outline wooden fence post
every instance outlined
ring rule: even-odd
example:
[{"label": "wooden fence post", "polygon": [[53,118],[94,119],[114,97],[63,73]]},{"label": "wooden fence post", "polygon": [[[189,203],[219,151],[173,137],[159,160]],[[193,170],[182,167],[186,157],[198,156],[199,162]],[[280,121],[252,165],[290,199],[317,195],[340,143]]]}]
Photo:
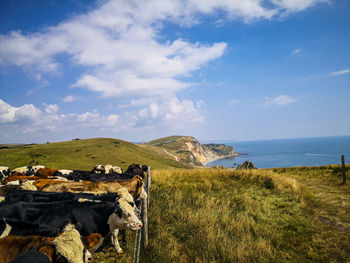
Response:
[{"label": "wooden fence post", "polygon": [[341,155],[342,167],[342,171],[343,181],[341,185],[345,185],[346,181],[346,171],[345,162],[344,155]]},{"label": "wooden fence post", "polygon": [[152,167],[148,166],[147,175],[147,189],[146,187],[147,191],[147,207],[149,208],[150,193],[151,183],[151,168]]},{"label": "wooden fence post", "polygon": [[147,248],[148,246],[148,217],[147,200],[143,200],[142,203],[142,210],[141,215],[143,223],[142,232],[142,245],[143,249]]},{"label": "wooden fence post", "polygon": [[151,177],[150,166],[148,166],[146,183],[145,186],[145,190],[147,194],[147,199],[142,201],[142,209],[141,216],[143,224],[142,233],[143,233],[142,237],[142,245],[143,249],[147,248],[148,246],[148,214],[149,200],[151,181]]}]

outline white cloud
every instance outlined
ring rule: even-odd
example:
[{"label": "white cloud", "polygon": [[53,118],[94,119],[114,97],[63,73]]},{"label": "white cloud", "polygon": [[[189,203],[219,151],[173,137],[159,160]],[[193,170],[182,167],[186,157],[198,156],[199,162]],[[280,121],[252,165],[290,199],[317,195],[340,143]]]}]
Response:
[{"label": "white cloud", "polygon": [[292,55],[294,55],[298,54],[302,52],[302,49],[298,49],[300,48],[296,49],[292,51]]},{"label": "white cloud", "polygon": [[346,69],[344,70],[333,72],[331,72],[326,75],[330,76],[334,76],[346,74],[350,73],[350,69]]},{"label": "white cloud", "polygon": [[[115,113],[103,115],[96,109],[79,114],[74,113],[62,114],[58,114],[59,108],[57,105],[43,103],[44,110],[40,110],[31,104],[26,104],[19,107],[14,107],[0,99],[0,129],[4,132],[4,136],[12,131],[18,134],[42,132],[51,132],[55,131],[60,132],[74,131],[81,132],[85,129],[95,128],[95,130],[102,131],[106,130],[114,132],[124,131],[145,127],[156,129],[160,127],[167,127],[173,130],[177,130],[182,128],[193,127],[203,123],[204,119],[199,111],[199,107],[204,103],[200,101],[195,104],[189,100],[179,100],[175,96],[167,98],[165,101],[160,100],[151,102],[149,105],[138,110],[134,109],[121,115]],[[0,139],[4,137],[0,134]]]},{"label": "white cloud", "polygon": [[195,103],[189,100],[180,100],[174,96],[172,96],[163,101],[158,102],[154,102],[150,104],[145,108],[139,110],[138,115],[141,118],[137,121],[143,122],[150,123],[150,122],[159,124],[164,123],[168,127],[174,130],[176,130],[187,127],[195,127],[199,125],[204,122],[204,118],[198,109],[205,103],[201,100]]},{"label": "white cloud", "polygon": [[196,102],[196,107],[199,109],[205,104],[203,100],[200,100]]},{"label": "white cloud", "polygon": [[288,13],[299,12],[304,10],[308,8],[320,3],[330,3],[330,1],[328,0],[271,0],[271,2],[280,8],[284,10]]},{"label": "white cloud", "polygon": [[55,26],[48,27],[39,32],[27,34],[15,30],[7,35],[0,35],[0,64],[8,64],[35,69],[40,72],[40,80],[45,72],[55,72],[59,70],[60,65],[56,58],[58,54],[67,54],[71,59],[72,63],[90,68],[71,85],[97,92],[106,97],[145,96],[169,96],[191,85],[191,83],[177,80],[179,77],[190,76],[191,72],[198,70],[207,63],[222,56],[227,47],[227,43],[215,43],[207,45],[200,43],[191,43],[182,39],[177,39],[173,41],[161,41],[160,30],[164,22],[172,22],[182,26],[190,26],[200,22],[200,15],[217,16],[219,10],[224,14],[219,20],[241,19],[246,22],[262,19],[271,19],[283,9],[300,11],[323,1],[311,0],[271,0],[274,6],[265,7],[262,0],[222,0],[218,1],[202,0],[152,0],[148,1],[116,0],[99,2],[98,8],[85,14],[73,17]]},{"label": "white cloud", "polygon": [[62,99],[62,101],[63,103],[67,103],[76,101],[77,98],[73,95],[69,95],[65,97]]},{"label": "white cloud", "polygon": [[53,114],[58,113],[56,112],[60,109],[59,108],[57,104],[49,104],[43,103],[43,105],[45,108],[45,112],[49,114]]},{"label": "white cloud", "polygon": [[274,98],[270,98],[266,97],[265,100],[265,105],[267,106],[271,105],[275,105],[280,106],[292,103],[296,101],[295,99],[289,96],[285,95],[282,95]]},{"label": "white cloud", "polygon": [[40,116],[41,112],[41,111],[37,109],[34,105],[30,104],[26,104],[20,107],[13,107],[2,100],[0,98],[0,124],[12,123],[25,122],[31,121],[36,119]]},{"label": "white cloud", "polygon": [[[97,93],[104,97],[115,97],[132,99],[131,103],[120,105],[124,113],[103,115],[98,110],[77,114],[59,114],[59,108],[56,104],[44,105],[45,109],[41,110],[30,103],[16,108],[0,100],[0,124],[8,127],[17,126],[17,132],[43,130],[56,130],[88,128],[119,130],[145,126],[156,123],[157,127],[163,125],[177,130],[181,127],[199,125],[205,120],[200,111],[203,101],[180,100],[176,97],[176,93],[193,85],[188,78],[208,63],[223,56],[227,47],[225,42],[209,43],[191,42],[185,39],[179,38],[169,41],[162,34],[162,29],[168,23],[173,23],[181,27],[188,27],[201,23],[201,19],[211,16],[220,24],[235,19],[248,23],[263,19],[271,20],[283,13],[301,11],[323,1],[311,0],[270,0],[266,1],[260,0],[150,0],[146,1],[130,0],[97,1],[97,8],[85,14],[77,15],[58,24],[33,33],[13,31],[5,35],[0,34],[0,65],[11,65],[22,67],[37,80],[44,83],[47,74],[57,74],[63,66],[58,59],[62,53],[73,66],[78,66],[83,73],[71,82],[71,87],[86,89]],[[281,105],[291,102],[292,98],[284,95],[271,100],[271,104]],[[70,95],[62,99],[63,103],[76,101],[77,97]],[[129,108],[130,112],[124,112]],[[32,90],[28,94],[36,91]]]}]

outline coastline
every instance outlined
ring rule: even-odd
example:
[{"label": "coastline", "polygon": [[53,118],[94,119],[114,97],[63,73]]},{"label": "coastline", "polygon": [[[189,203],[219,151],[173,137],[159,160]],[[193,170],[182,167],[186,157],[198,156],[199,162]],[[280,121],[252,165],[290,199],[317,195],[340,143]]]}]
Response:
[{"label": "coastline", "polygon": [[215,158],[210,159],[203,163],[202,165],[205,166],[207,165],[207,163],[218,160],[227,159],[232,159],[230,158],[234,159],[236,157],[244,155],[249,155],[245,153],[240,153],[236,152],[232,155],[229,155],[219,156]]}]

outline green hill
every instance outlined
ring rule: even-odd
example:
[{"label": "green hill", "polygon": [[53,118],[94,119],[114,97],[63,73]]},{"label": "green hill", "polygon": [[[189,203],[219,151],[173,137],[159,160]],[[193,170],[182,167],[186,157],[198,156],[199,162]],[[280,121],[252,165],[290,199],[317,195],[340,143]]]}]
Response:
[{"label": "green hill", "polygon": [[13,147],[6,146],[0,147],[0,166],[7,166],[11,169],[21,166],[41,164],[51,168],[64,169],[74,169],[89,170],[97,164],[108,164],[117,165],[125,169],[129,164],[136,163],[151,165],[152,168],[164,168],[168,167],[185,168],[189,168],[188,165],[177,162],[170,156],[164,153],[162,154],[154,149],[142,147],[126,141],[109,138],[96,138],[89,139],[42,144],[20,145]]}]

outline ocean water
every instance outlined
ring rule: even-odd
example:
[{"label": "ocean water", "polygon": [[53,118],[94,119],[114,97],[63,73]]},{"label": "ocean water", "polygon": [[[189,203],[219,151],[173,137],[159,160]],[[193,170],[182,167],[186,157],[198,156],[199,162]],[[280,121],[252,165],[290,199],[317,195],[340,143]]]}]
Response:
[{"label": "ocean water", "polygon": [[245,141],[229,143],[224,144],[233,146],[236,152],[248,154],[232,158],[213,161],[206,164],[208,166],[222,165],[226,167],[234,167],[234,162],[237,165],[242,163],[247,160],[251,161],[259,168],[285,167],[302,166],[316,166],[341,163],[341,154],[345,155],[345,162],[350,164],[350,136],[339,136],[335,137],[306,138],[294,139],[263,140],[259,141]]}]

